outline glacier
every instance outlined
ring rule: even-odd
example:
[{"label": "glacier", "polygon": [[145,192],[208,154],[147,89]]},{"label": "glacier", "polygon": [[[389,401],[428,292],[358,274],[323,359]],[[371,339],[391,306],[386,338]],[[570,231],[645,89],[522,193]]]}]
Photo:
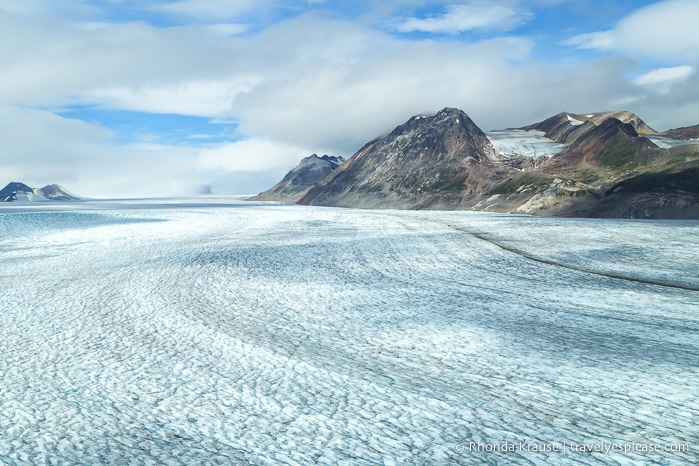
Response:
[{"label": "glacier", "polygon": [[566,147],[564,144],[558,143],[545,136],[544,131],[530,130],[506,130],[490,131],[486,133],[497,154],[501,156],[514,156],[518,155],[528,157],[552,156],[563,151]]},{"label": "glacier", "polygon": [[[474,212],[384,211],[305,207],[214,197],[176,200],[90,201],[68,206],[0,207],[0,464],[237,464],[282,465],[567,464],[697,464],[699,459],[699,221],[556,219]],[[570,451],[573,445],[661,445],[673,451]],[[569,447],[566,452],[493,448],[503,444]]]},{"label": "glacier", "polygon": [[659,147],[663,149],[667,149],[681,146],[698,144],[699,140],[695,139],[684,139],[670,136],[656,135],[644,135]]}]

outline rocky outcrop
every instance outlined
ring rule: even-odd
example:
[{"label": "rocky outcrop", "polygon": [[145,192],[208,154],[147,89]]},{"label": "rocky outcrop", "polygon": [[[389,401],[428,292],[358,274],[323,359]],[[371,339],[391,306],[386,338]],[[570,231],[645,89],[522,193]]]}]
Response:
[{"label": "rocky outcrop", "polygon": [[319,183],[346,161],[343,157],[324,155],[320,158],[317,154],[313,154],[305,158],[294,168],[278,183],[270,189],[250,198],[251,201],[273,201],[295,203],[305,195],[311,188]]}]

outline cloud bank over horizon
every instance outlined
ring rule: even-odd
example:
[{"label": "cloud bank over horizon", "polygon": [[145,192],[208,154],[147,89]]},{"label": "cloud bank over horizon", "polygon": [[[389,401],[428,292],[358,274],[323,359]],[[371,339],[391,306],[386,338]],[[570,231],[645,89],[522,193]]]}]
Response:
[{"label": "cloud bank over horizon", "polygon": [[699,19],[699,5],[687,0],[601,2],[548,0],[355,2],[294,1],[166,0],[106,2],[94,0],[68,0],[59,7],[47,0],[0,1],[0,112],[6,124],[0,127],[0,168],[6,180],[38,185],[57,182],[78,194],[100,197],[189,195],[211,186],[214,193],[254,193],[266,189],[304,157],[314,152],[348,157],[368,141],[417,114],[435,112],[446,106],[462,108],[485,130],[526,125],[562,111],[581,113],[617,109],[631,110],[659,130],[699,123],[699,42],[692,29]]}]

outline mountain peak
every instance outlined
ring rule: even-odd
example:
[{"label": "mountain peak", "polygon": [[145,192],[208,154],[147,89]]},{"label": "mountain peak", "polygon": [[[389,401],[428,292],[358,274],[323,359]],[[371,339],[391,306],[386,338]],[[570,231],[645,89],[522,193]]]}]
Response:
[{"label": "mountain peak", "polygon": [[9,183],[0,191],[0,202],[8,202],[15,201],[22,197],[33,197],[35,193],[34,189],[30,187],[23,183],[14,181]]},{"label": "mountain peak", "polygon": [[572,144],[576,139],[595,127],[602,125],[606,122],[611,119],[617,120],[623,124],[627,124],[631,126],[638,135],[655,135],[660,134],[645,123],[643,120],[633,113],[628,111],[608,111],[602,112],[583,114],[579,114],[568,112],[561,112],[538,123],[519,128],[525,130],[538,130],[542,131],[551,139],[557,142],[565,144]]},{"label": "mountain peak", "polygon": [[250,198],[249,200],[256,201],[267,201],[296,202],[312,187],[316,185],[345,162],[345,158],[338,156],[330,156],[326,154],[320,157],[314,153],[307,157],[303,158],[297,166],[288,172],[282,180],[270,189]]},{"label": "mountain peak", "polygon": [[464,191],[478,187],[483,174],[489,170],[495,157],[495,150],[484,132],[461,110],[454,108],[445,108],[433,115],[415,115],[388,134],[369,143],[352,156],[345,165],[308,192],[298,203],[317,205],[354,205],[361,198],[364,207],[380,207],[393,204],[399,207],[419,207],[430,196],[440,196],[455,199]]},{"label": "mountain peak", "polygon": [[54,200],[68,201],[71,200],[79,200],[79,198],[64,188],[60,185],[56,184],[51,184],[43,187],[39,190],[47,199]]},{"label": "mountain peak", "polygon": [[446,107],[441,110],[434,115],[437,116],[457,116],[466,115],[466,113],[462,110],[457,108],[451,107]]},{"label": "mountain peak", "polygon": [[584,115],[597,125],[600,125],[605,119],[614,118],[626,124],[630,124],[638,134],[647,135],[653,135],[658,134],[658,132],[645,123],[642,119],[635,114],[629,111],[620,110],[610,111]]},{"label": "mountain peak", "polygon": [[636,129],[634,125],[630,123],[626,123],[619,119],[614,117],[605,119],[601,124],[597,125],[600,129],[605,130],[609,128],[612,128],[631,137],[639,137],[639,134]]},{"label": "mountain peak", "polygon": [[485,134],[471,119],[464,111],[456,108],[447,107],[432,115],[415,115],[403,124],[398,126],[389,135],[374,141],[379,144],[388,143],[392,144],[396,143],[400,145],[407,143],[410,147],[404,147],[400,154],[407,155],[420,148],[415,146],[425,145],[420,140],[421,136],[428,137],[428,142],[437,143],[439,139],[447,152],[458,151],[460,146],[469,147],[476,150],[469,151],[470,157],[479,160],[485,158],[494,159],[494,152]]},{"label": "mountain peak", "polygon": [[20,182],[11,182],[0,191],[0,202],[10,202],[22,200],[31,201],[66,201],[79,200],[79,198],[69,192],[59,185],[55,184],[48,185],[38,189],[32,188],[25,184]]},{"label": "mountain peak", "polygon": [[302,159],[301,164],[314,163],[325,163],[336,166],[333,169],[342,164],[346,160],[340,156],[330,156],[326,154],[322,156],[318,156],[318,155],[314,153],[309,156]]},{"label": "mountain peak", "polygon": [[416,115],[409,119],[409,121],[414,120],[428,120],[444,122],[447,119],[451,118],[457,121],[460,119],[467,122],[472,121],[468,115],[462,110],[457,108],[450,107],[446,107],[432,115],[426,114],[420,114]]}]

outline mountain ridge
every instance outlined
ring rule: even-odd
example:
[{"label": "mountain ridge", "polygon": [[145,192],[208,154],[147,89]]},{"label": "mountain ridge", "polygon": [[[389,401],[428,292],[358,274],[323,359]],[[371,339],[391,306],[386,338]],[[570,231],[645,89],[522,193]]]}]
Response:
[{"label": "mountain ridge", "polygon": [[[694,182],[699,186],[699,143],[687,138],[699,130],[698,126],[658,132],[632,112],[619,111],[578,114],[563,112],[528,126],[503,131],[498,135],[500,147],[507,147],[507,151],[498,153],[492,140],[462,110],[447,107],[432,115],[416,115],[384,135],[368,142],[339,168],[312,187],[298,200],[297,204],[365,208],[430,209],[459,209],[531,214],[549,216],[605,216],[635,218],[699,218],[699,194],[690,188]],[[672,139],[673,145],[660,147],[655,141],[663,137]],[[527,140],[528,151],[515,151],[519,140]],[[531,144],[555,145],[555,150],[541,150]]]},{"label": "mountain ridge", "polygon": [[33,201],[31,202],[42,201],[71,201],[80,200],[80,198],[71,193],[61,186],[57,184],[53,184],[47,185],[41,188],[32,188],[21,182],[14,181],[9,183],[0,192],[0,202]]}]

